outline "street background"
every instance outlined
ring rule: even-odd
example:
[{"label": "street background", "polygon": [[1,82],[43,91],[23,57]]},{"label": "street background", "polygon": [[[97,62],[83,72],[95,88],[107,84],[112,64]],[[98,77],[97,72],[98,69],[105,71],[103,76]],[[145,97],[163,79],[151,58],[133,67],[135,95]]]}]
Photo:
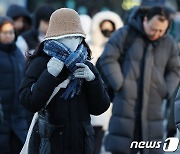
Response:
[{"label": "street background", "polygon": [[[142,1],[148,3],[153,2],[158,4],[165,3],[167,7],[168,6],[174,10],[176,10],[177,14],[179,14],[180,8],[180,0],[141,0],[97,0],[48,0],[4,0],[0,0],[0,16],[1,16],[5,15],[8,8],[11,4],[16,4],[20,5],[24,7],[32,14],[36,9],[39,6],[46,3],[52,6],[56,9],[64,7],[66,7],[74,9],[81,15],[82,14],[86,14],[92,17],[97,13],[101,11],[108,10],[115,12],[119,15],[124,22],[125,23],[126,16],[129,10],[135,6],[139,6],[140,5]],[[103,145],[101,149],[101,154],[111,154],[104,150],[104,149]],[[180,145],[178,149],[175,153],[174,151],[173,154],[180,154]],[[180,138],[180,134],[177,130],[177,137]],[[164,123],[166,127],[167,121],[167,120],[166,119]],[[172,154],[172,152],[166,152],[166,154]],[[180,15],[176,17],[180,19]]]}]

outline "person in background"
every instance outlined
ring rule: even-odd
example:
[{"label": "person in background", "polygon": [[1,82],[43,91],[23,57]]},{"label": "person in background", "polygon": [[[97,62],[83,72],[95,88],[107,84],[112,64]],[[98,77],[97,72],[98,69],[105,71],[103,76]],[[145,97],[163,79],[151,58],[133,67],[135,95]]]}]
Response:
[{"label": "person in background", "polygon": [[[109,133],[105,139],[105,149],[115,154],[136,154],[139,152],[145,154],[159,154],[164,153],[163,148],[155,149],[156,148],[150,149],[146,148],[142,149],[130,145],[134,141],[140,142],[143,141],[159,141],[163,142],[164,129],[163,120],[164,122],[163,105],[163,100],[171,97],[179,83],[180,79],[180,60],[177,45],[171,36],[167,33],[171,19],[169,13],[166,8],[158,6],[148,8],[140,7],[131,17],[128,24],[117,31],[112,35],[106,45],[100,60],[100,65],[107,80],[115,92],[115,96],[113,100],[112,116],[111,116],[109,124]],[[127,35],[134,36],[133,41],[126,52],[123,51]],[[120,65],[119,60],[123,54],[123,60]]]},{"label": "person in background", "polygon": [[96,64],[97,59],[99,58],[102,53],[104,49],[104,47],[109,38],[113,32],[117,30],[119,28],[123,26],[123,23],[119,15],[114,12],[110,11],[103,11],[94,15],[92,19],[91,30],[91,40],[89,44],[92,51],[92,58],[91,62],[94,64]]},{"label": "person in background", "polygon": [[[103,51],[105,45],[112,33],[124,25],[119,15],[114,12],[110,11],[103,11],[94,15],[92,19],[91,30],[91,39],[89,43],[90,47],[92,51],[92,58],[91,62],[95,65],[98,58],[99,58]],[[94,154],[99,154],[101,150],[102,142],[104,135],[104,134],[107,129],[109,121],[111,114],[112,105],[106,112],[99,116],[91,116],[92,118],[92,123],[95,130],[95,145]]]},{"label": "person in background", "polygon": [[6,16],[8,16],[13,19],[14,23],[16,38],[24,32],[30,29],[32,25],[32,20],[30,14],[26,8],[22,6],[14,4],[11,4],[6,13]]},{"label": "person in background", "polygon": [[42,4],[44,5],[39,6],[35,11],[33,15],[33,27],[28,31],[24,33],[17,38],[16,44],[20,49],[22,52],[24,56],[29,54],[33,54],[33,53],[35,49],[39,44],[41,42],[42,42],[44,37],[46,33],[48,28],[49,22],[50,17],[53,11],[55,11],[55,9],[51,6],[47,4]]},{"label": "person in background", "polygon": [[85,14],[81,14],[80,17],[81,24],[84,31],[86,35],[86,38],[85,39],[88,44],[89,44],[90,40],[91,40],[91,33],[90,29],[91,31],[91,26],[92,20],[90,16]]},{"label": "person in background", "polygon": [[0,97],[0,101],[2,105],[4,117],[2,123],[0,123],[0,154],[19,154],[20,151],[24,143],[27,133],[29,125],[28,121],[30,114],[20,103],[19,98],[18,92],[19,90],[19,86],[24,75],[25,59],[20,51],[17,47],[15,43],[15,31],[14,24],[13,20],[8,17],[4,17],[0,16]]},{"label": "person in background", "polygon": [[108,95],[105,89],[101,78],[95,67],[89,61],[91,57],[91,52],[85,40],[85,34],[82,28],[79,15],[75,10],[67,8],[63,8],[55,11],[51,15],[48,29],[44,40],[39,47],[29,59],[29,64],[26,71],[25,76],[21,84],[19,94],[22,105],[32,112],[36,112],[42,110],[45,106],[55,88],[58,86],[60,89],[50,102],[46,108],[49,113],[49,123],[55,126],[51,134],[48,138],[48,145],[44,146],[40,146],[39,142],[40,138],[40,127],[36,123],[32,131],[32,137],[30,137],[29,153],[33,154],[37,154],[42,150],[46,151],[46,147],[49,153],[58,154],[86,154],[84,153],[92,154],[94,146],[94,131],[91,122],[90,114],[95,115],[100,115],[108,109],[110,102]]}]

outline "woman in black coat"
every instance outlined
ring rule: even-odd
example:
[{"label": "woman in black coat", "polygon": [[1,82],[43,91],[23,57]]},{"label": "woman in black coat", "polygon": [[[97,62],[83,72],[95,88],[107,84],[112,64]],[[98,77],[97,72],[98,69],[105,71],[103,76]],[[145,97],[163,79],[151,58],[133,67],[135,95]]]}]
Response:
[{"label": "woman in black coat", "polygon": [[25,74],[25,77],[20,88],[20,99],[22,104],[28,109],[33,112],[36,112],[42,110],[49,99],[56,86],[62,87],[46,107],[49,113],[49,122],[55,126],[49,139],[50,143],[50,148],[43,146],[39,149],[40,140],[38,123],[36,123],[30,138],[29,147],[29,154],[41,153],[45,149],[49,149],[51,154],[91,154],[94,146],[94,131],[90,121],[90,114],[95,115],[99,115],[106,111],[110,104],[109,98],[104,87],[99,74],[96,69],[88,60],[90,57],[90,50],[84,40],[85,35],[80,24],[79,14],[71,9],[64,8],[55,11],[51,16],[48,30],[44,41],[41,43],[39,47],[31,58]]},{"label": "woman in black coat", "polygon": [[18,92],[20,84],[24,76],[24,72],[25,60],[20,50],[16,46],[14,42],[14,38],[15,38],[13,21],[9,17],[0,17],[0,102],[2,106],[4,118],[2,123],[0,123],[0,154],[19,154],[25,140],[29,126],[28,121],[30,114],[20,103],[19,98]]}]

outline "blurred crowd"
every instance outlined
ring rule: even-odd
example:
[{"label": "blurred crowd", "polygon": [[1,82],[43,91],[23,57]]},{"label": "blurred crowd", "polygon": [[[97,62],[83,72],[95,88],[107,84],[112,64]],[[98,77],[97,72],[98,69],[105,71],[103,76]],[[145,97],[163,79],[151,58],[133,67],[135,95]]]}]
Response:
[{"label": "blurred crowd", "polygon": [[[27,64],[28,56],[34,54],[36,48],[44,39],[48,28],[50,16],[55,10],[52,6],[44,4],[40,6],[31,14],[29,13],[27,9],[21,6],[13,4],[9,7],[5,16],[0,16],[0,154],[18,154],[22,148],[26,138],[27,133],[33,114],[21,105],[19,99],[19,87],[23,78]],[[134,83],[130,81],[133,77],[126,72],[126,69],[130,69],[132,63],[133,67],[132,72],[143,73],[143,68],[137,71],[135,67],[139,65],[135,61],[131,61],[132,57],[130,56],[126,57],[124,65],[124,79],[127,74],[129,82],[125,83],[123,88],[128,91],[123,93],[119,86],[116,91],[120,91],[115,96],[108,110],[99,116],[91,116],[91,120],[95,133],[95,146],[93,154],[100,154],[105,143],[106,149],[117,154],[119,153],[115,150],[119,148],[114,146],[120,143],[117,136],[121,136],[123,143],[120,147],[124,146],[125,148],[128,141],[129,140],[123,139],[130,134],[127,134],[129,127],[136,127],[129,124],[127,118],[131,117],[131,113],[127,114],[123,113],[126,111],[142,109],[142,103],[132,109],[133,105],[125,106],[125,100],[122,100],[123,103],[118,105],[118,100],[125,95],[136,97],[131,92],[137,88]],[[112,50],[112,53],[117,51],[116,47],[119,48],[123,48],[115,43],[119,38],[113,34],[123,27],[130,24],[135,25],[135,20],[139,20],[141,19],[136,17],[139,7],[134,7],[127,14],[126,20],[123,21],[121,17],[116,13],[112,11],[104,11],[96,13],[92,18],[86,14],[79,15],[83,29],[86,34],[86,41],[92,52],[92,59],[91,61],[95,66],[98,58],[102,56],[102,65],[106,66],[105,71],[116,74],[113,70],[107,70],[111,69],[111,65],[106,65],[119,55],[112,56],[107,50]],[[165,79],[172,83],[169,87],[170,92],[167,98],[163,92],[161,100],[152,89],[150,96],[145,95],[144,97],[151,97],[153,99],[152,103],[156,104],[156,100],[160,104],[164,104],[166,105],[154,106],[149,105],[150,110],[155,110],[154,108],[159,107],[159,112],[163,111],[162,119],[157,119],[159,120],[166,121],[165,125],[165,129],[161,129],[164,137],[174,137],[176,134],[176,128],[174,120],[174,101],[178,88],[179,81],[178,79],[180,72],[179,68],[174,68],[178,65],[175,59],[172,61],[168,61],[168,68],[166,73],[166,68],[160,69],[164,74],[170,72],[169,67],[176,73],[171,74]],[[170,8],[166,8],[169,12],[171,20],[165,33],[170,34],[177,47],[180,48],[180,18],[177,12]],[[140,77],[136,79],[138,86],[144,86],[145,80]],[[160,48],[168,48],[173,43],[170,41],[166,41]],[[142,129],[140,125],[141,121],[136,120],[137,125],[136,128],[136,135]],[[149,119],[153,120],[153,118],[157,113],[152,111],[152,114],[149,114]],[[136,50],[140,53],[141,48],[136,43],[137,49],[132,49],[132,51]],[[160,56],[165,59],[174,58],[169,56],[165,57],[162,52]],[[119,119],[123,125],[128,127],[121,127],[117,124]],[[140,140],[143,138],[135,135],[134,139]],[[111,62],[114,64],[115,70],[119,68],[116,63]],[[156,69],[153,69],[154,76],[158,73]],[[108,80],[117,80],[115,79],[121,76],[113,76],[115,77]],[[137,95],[142,95],[143,91],[139,90]],[[134,98],[126,98],[131,103]],[[172,45],[172,50],[178,50]],[[145,66],[145,60],[140,64]],[[164,59],[159,65],[164,65]],[[122,129],[122,132],[116,131],[116,129]],[[130,44],[126,44],[129,48],[134,41]],[[138,41],[144,45],[141,40],[137,38]],[[154,126],[159,128],[157,122]],[[135,34],[129,33],[128,35],[132,36]],[[135,55],[137,62],[139,57]],[[155,87],[159,90],[163,87]],[[151,112],[148,108],[145,112]],[[142,28],[139,23],[138,28]],[[139,82],[143,79],[144,83]],[[126,61],[130,60],[131,64]],[[120,119],[116,118],[121,115]],[[142,17],[142,13],[138,16]],[[108,60],[105,58],[109,56]],[[149,78],[147,74],[146,79]],[[105,142],[103,141],[106,136]],[[161,78],[160,75],[157,77]]]}]

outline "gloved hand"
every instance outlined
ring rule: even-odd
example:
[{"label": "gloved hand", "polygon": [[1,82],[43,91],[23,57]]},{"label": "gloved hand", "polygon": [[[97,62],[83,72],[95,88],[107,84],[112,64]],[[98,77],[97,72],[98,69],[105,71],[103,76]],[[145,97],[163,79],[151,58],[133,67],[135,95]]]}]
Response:
[{"label": "gloved hand", "polygon": [[64,63],[58,59],[54,57],[52,57],[47,64],[47,68],[48,72],[54,76],[55,77],[57,77],[63,68],[64,67]]},{"label": "gloved hand", "polygon": [[76,63],[76,66],[80,67],[74,71],[73,75],[77,78],[83,78],[87,81],[91,81],[95,79],[95,75],[94,74],[89,68],[86,64],[82,63]]}]

